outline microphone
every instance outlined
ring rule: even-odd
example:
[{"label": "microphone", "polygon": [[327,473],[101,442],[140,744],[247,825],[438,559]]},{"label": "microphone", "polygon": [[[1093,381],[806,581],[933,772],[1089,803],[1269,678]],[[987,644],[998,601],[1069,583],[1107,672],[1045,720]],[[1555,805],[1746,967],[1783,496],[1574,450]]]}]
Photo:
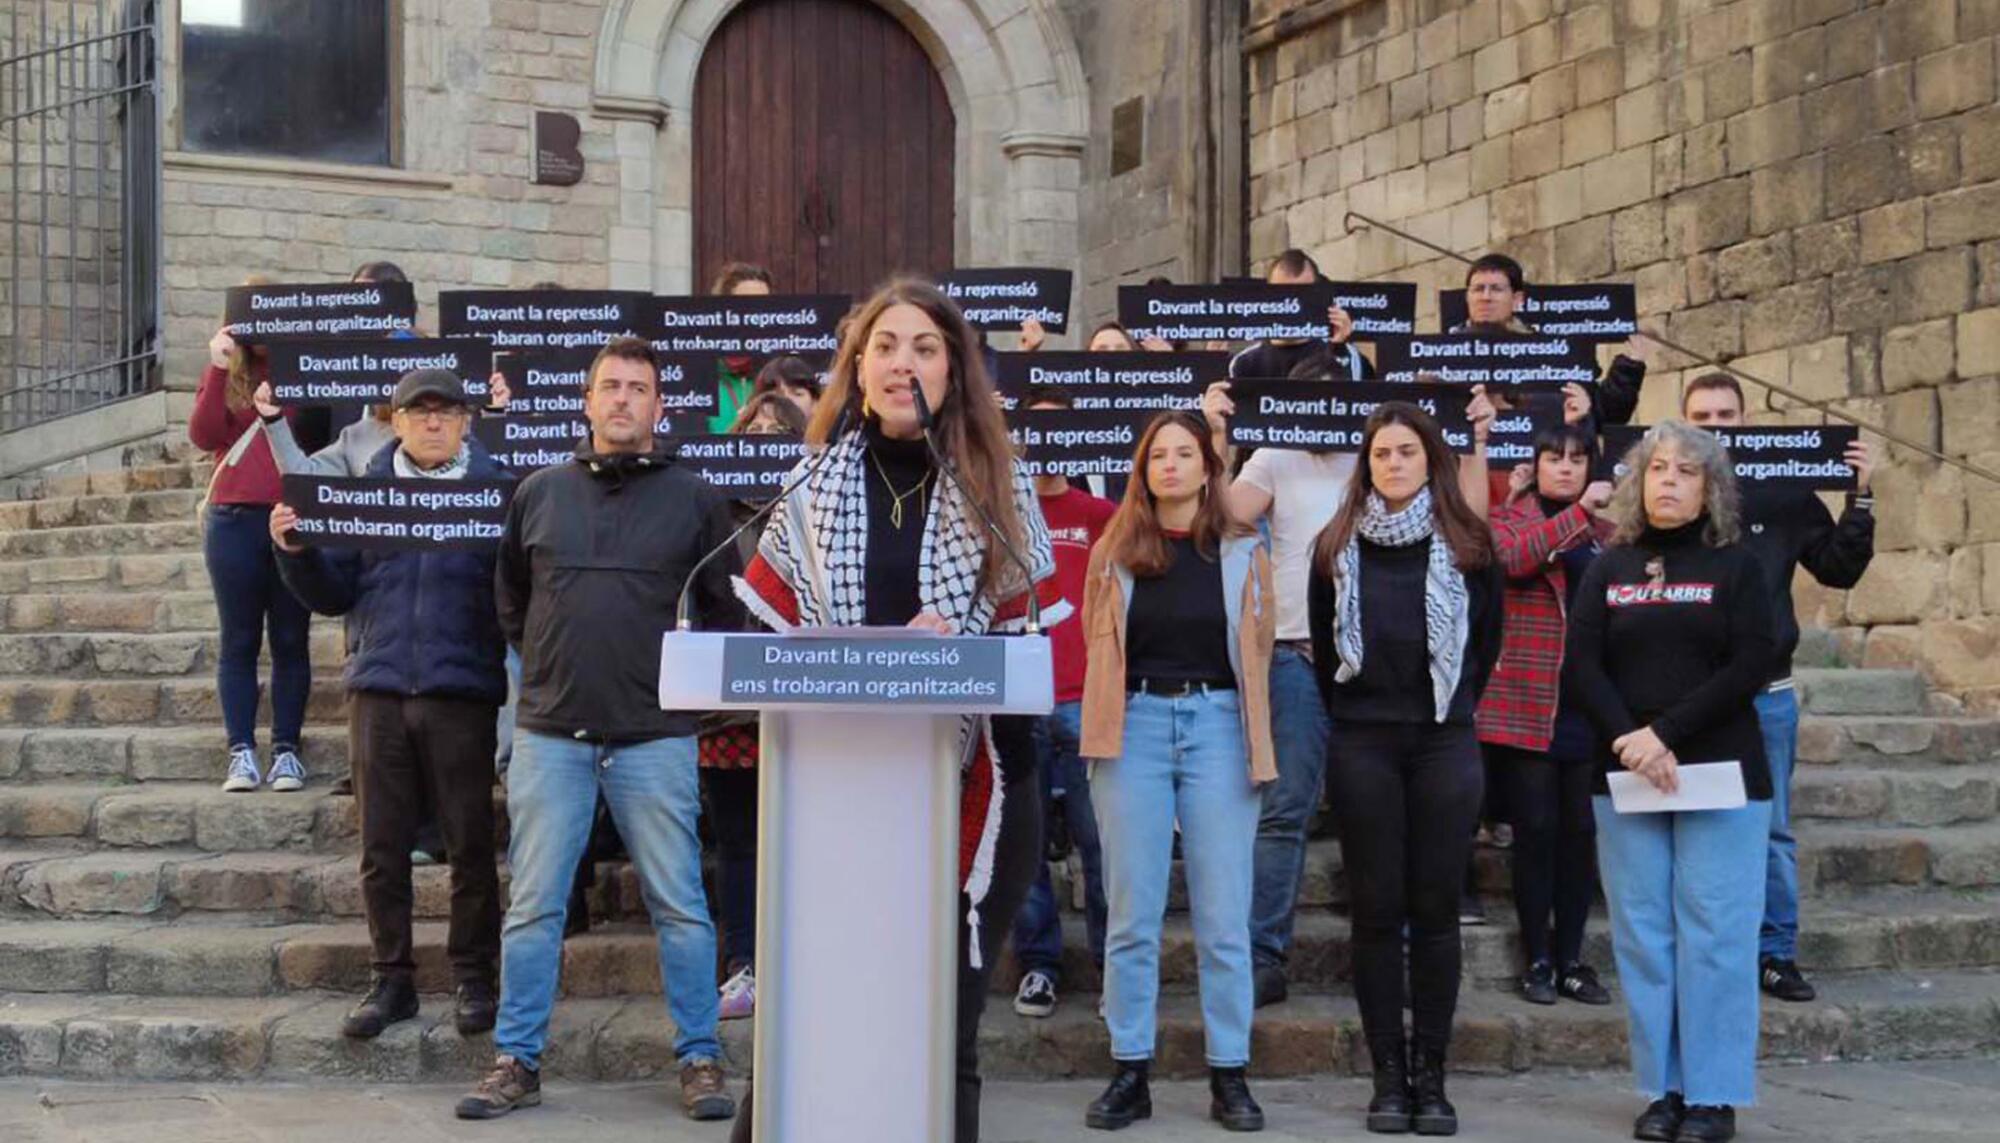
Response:
[{"label": "microphone", "polygon": [[988,509],[968,491],[938,447],[933,432],[935,419],[919,380],[912,377],[911,390],[923,437],[934,464],[958,489],[960,494],[977,512],[991,537],[996,541],[1022,574],[1027,598],[1026,634],[1033,635],[1041,634],[1041,610],[1032,574],[1032,568],[1006,536]]},{"label": "microphone", "polygon": [[686,632],[694,629],[690,607],[691,593],[700,572],[721,553],[732,548],[741,535],[775,510],[776,506],[807,481],[816,472],[833,450],[832,446],[845,435],[853,420],[853,405],[843,409],[828,439],[828,443],[778,494],[748,517],[723,540],[703,555],[690,570],[676,604],[676,630]]}]

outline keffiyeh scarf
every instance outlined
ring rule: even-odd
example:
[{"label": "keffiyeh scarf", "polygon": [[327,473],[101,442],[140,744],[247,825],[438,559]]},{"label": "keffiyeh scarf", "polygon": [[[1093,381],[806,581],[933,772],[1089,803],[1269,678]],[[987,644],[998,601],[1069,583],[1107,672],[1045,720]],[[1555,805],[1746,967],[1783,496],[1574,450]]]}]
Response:
[{"label": "keffiyeh scarf", "polygon": [[1362,632],[1359,539],[1384,547],[1405,547],[1421,542],[1429,542],[1425,589],[1425,622],[1436,722],[1444,722],[1460,677],[1469,624],[1468,595],[1464,576],[1458,571],[1450,544],[1435,531],[1432,493],[1427,484],[1401,512],[1390,512],[1380,494],[1370,491],[1353,536],[1335,558],[1335,644],[1339,662],[1335,672],[1335,681],[1344,683],[1356,677],[1362,668],[1364,649]]}]

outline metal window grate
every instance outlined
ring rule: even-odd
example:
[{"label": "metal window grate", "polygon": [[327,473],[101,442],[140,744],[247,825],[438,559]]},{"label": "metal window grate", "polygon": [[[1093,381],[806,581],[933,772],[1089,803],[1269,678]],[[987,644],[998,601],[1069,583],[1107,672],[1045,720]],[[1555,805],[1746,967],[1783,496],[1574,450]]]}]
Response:
[{"label": "metal window grate", "polygon": [[0,432],[10,432],[151,390],[159,384],[160,252],[159,0],[0,0],[0,166],[6,170],[0,202]]}]

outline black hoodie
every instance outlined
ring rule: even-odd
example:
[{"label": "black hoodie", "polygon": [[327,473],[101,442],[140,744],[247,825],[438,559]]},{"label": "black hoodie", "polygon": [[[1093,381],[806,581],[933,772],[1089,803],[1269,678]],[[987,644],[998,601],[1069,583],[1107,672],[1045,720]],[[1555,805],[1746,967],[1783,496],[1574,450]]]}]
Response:
[{"label": "black hoodie", "polygon": [[[517,725],[535,732],[595,742],[631,742],[695,734],[698,715],[660,710],[657,698],[661,635],[673,625],[677,600],[692,566],[733,531],[727,500],[691,470],[678,466],[666,442],[655,439],[651,453],[598,455],[586,438],[572,462],[536,472],[521,483],[511,504],[496,570],[496,597],[502,631],[524,659]],[[733,547],[703,569],[691,597],[698,627],[712,630],[741,630],[744,613],[728,582],[741,565]]]},{"label": "black hoodie", "polygon": [[1777,645],[1769,681],[1789,679],[1800,633],[1791,591],[1796,570],[1802,567],[1824,586],[1844,590],[1856,586],[1873,558],[1874,521],[1871,496],[1851,493],[1837,523],[1815,491],[1775,485],[1745,485],[1742,496],[1743,544],[1757,559],[1771,594]]}]

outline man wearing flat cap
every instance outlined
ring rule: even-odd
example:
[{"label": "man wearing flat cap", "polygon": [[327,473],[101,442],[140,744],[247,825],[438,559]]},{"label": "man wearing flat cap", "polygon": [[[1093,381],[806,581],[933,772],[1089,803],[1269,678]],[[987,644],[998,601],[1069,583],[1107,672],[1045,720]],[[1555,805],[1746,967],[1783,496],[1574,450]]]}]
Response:
[{"label": "man wearing flat cap", "polygon": [[[362,889],[373,954],[373,986],[343,1022],[344,1035],[367,1039],[418,1013],[412,933],[411,851],[427,807],[442,825],[451,878],[448,954],[457,987],[455,1021],[461,1034],[483,1033],[494,1026],[501,903],[495,856],[493,797],[496,712],[508,696],[505,649],[494,600],[495,551],[371,551],[300,546],[291,532],[298,515],[282,504],[270,516],[281,579],[316,614],[348,616],[349,759],[360,817]],[[402,377],[391,400],[395,437],[369,460],[365,476],[377,479],[496,480],[510,477],[468,433],[472,407],[460,379],[445,369],[419,369]]]}]

